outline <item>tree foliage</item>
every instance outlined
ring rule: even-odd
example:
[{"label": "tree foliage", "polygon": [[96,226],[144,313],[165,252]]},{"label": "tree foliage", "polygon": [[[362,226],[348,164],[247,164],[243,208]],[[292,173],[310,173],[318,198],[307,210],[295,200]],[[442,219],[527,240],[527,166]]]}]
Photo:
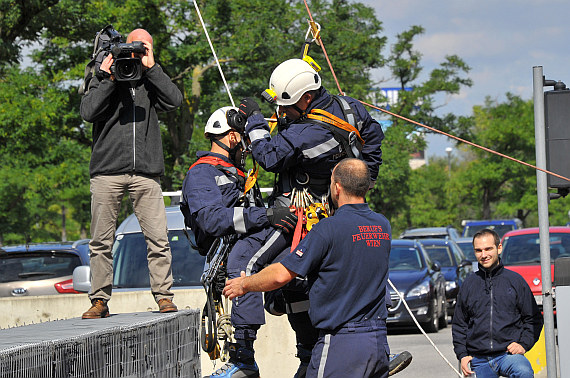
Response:
[{"label": "tree foliage", "polygon": [[[92,51],[94,34],[110,23],[124,35],[134,28],[143,27],[153,34],[156,60],[182,91],[185,103],[178,110],[160,115],[166,163],[165,190],[178,190],[187,168],[193,160],[197,149],[209,148],[203,137],[203,126],[209,115],[219,107],[231,104],[193,3],[183,0],[147,0],[138,2],[110,0],[53,0],[48,2],[28,1],[19,2],[0,0],[0,34],[2,38],[0,49],[0,150],[2,163],[0,175],[19,178],[16,185],[4,185],[1,196],[9,200],[0,219],[0,234],[21,240],[23,234],[34,240],[59,237],[55,231],[65,208],[83,234],[88,226],[89,214],[88,166],[91,126],[80,119],[77,89]],[[235,103],[245,96],[257,96],[267,85],[271,71],[283,60],[300,56],[308,24],[303,1],[260,0],[202,1],[198,4]],[[334,62],[338,75],[345,84],[344,91],[364,97],[370,87],[369,70],[384,63],[380,52],[386,40],[380,35],[381,25],[369,7],[338,0],[311,2],[313,17],[323,25],[322,36],[330,56],[339,58]],[[334,82],[320,48],[316,45],[310,53],[322,66],[323,83],[331,89]],[[21,65],[23,51],[31,52],[27,68]],[[272,111],[267,105],[261,105],[269,115]],[[271,178],[266,174],[263,181],[269,185]]]},{"label": "tree foliage", "polygon": [[[464,76],[470,69],[458,56],[447,56],[437,69],[430,72],[426,81],[420,81],[422,69],[421,54],[413,48],[413,39],[425,31],[421,26],[413,26],[409,29],[397,35],[397,40],[391,49],[391,54],[386,61],[391,73],[391,79],[399,83],[401,88],[397,102],[391,105],[390,111],[396,114],[444,131],[456,128],[456,124],[465,121],[450,114],[440,116],[436,111],[439,106],[436,102],[436,96],[457,94],[462,86],[470,86],[472,81]],[[412,171],[409,165],[410,154],[425,149],[424,129],[394,116],[390,116],[391,124],[386,131],[382,148],[384,161],[376,186],[369,199],[374,208],[386,214],[392,221],[394,230],[400,230],[417,224],[416,209],[411,206],[410,197],[413,190],[411,181]]]}]

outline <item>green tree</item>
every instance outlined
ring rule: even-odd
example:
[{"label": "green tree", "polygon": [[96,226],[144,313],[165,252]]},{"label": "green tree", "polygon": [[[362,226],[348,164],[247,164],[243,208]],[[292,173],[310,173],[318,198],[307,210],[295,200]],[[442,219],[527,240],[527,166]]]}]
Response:
[{"label": "green tree", "polygon": [[[447,56],[438,68],[431,71],[425,81],[419,81],[423,68],[421,64],[421,53],[413,49],[413,39],[425,31],[421,26],[413,26],[409,29],[397,35],[397,40],[391,49],[391,54],[386,61],[391,73],[391,79],[397,81],[402,89],[399,93],[398,101],[392,105],[390,111],[397,114],[443,131],[456,129],[458,125],[465,123],[465,119],[449,114],[440,115],[437,111],[440,106],[436,103],[436,97],[441,94],[449,95],[458,93],[462,87],[472,85],[471,79],[465,77],[470,68],[457,56]],[[409,199],[411,170],[409,163],[410,154],[425,148],[424,129],[396,117],[391,116],[392,125],[386,130],[386,137],[383,144],[383,165],[374,191],[369,195],[372,206],[387,215],[392,221],[394,229],[401,230],[415,224],[416,210],[412,212]],[[413,90],[403,90],[410,87]]]},{"label": "green tree", "polygon": [[[28,181],[20,183],[24,194],[18,194],[17,186],[6,187],[5,198],[20,198],[23,227],[16,224],[16,208],[8,208],[2,219],[1,232],[24,232],[32,238],[57,237],[54,231],[61,220],[61,212],[65,209],[79,228],[84,229],[88,221],[88,178],[87,173],[91,125],[79,119],[79,98],[76,89],[92,50],[95,33],[109,23],[124,34],[137,27],[145,28],[153,35],[156,48],[155,58],[184,93],[184,104],[179,110],[160,116],[166,155],[166,173],[164,190],[178,189],[188,166],[194,159],[194,151],[207,145],[200,131],[197,138],[192,138],[194,129],[200,130],[211,112],[229,101],[192,2],[155,0],[140,2],[127,2],[115,0],[94,0],[78,2],[71,0],[52,1],[48,2],[28,1],[21,2],[1,1],[0,33],[2,40],[0,59],[0,152],[3,174],[9,175],[16,171],[26,173]],[[302,1],[254,0],[239,0],[231,1],[214,0],[198,2],[236,103],[243,97],[259,94],[265,88],[272,69],[282,60],[299,56],[307,27],[305,9]],[[380,36],[381,25],[370,8],[345,1],[314,1],[311,6],[315,19],[323,24],[322,36],[330,56],[343,58],[333,63],[349,94],[364,96],[369,86],[369,69],[382,65],[382,57],[378,54],[386,40]],[[333,89],[333,80],[320,49],[316,46],[310,54],[323,66],[323,83]],[[32,49],[30,68],[22,69],[18,64],[22,45]],[[270,112],[268,105],[262,105],[265,111]],[[72,164],[60,170],[61,164]]]},{"label": "green tree", "polygon": [[[471,152],[475,158],[469,162],[465,171],[461,173],[461,179],[466,185],[463,200],[474,205],[474,213],[469,215],[476,218],[487,219],[519,216],[524,221],[527,215],[536,208],[536,173],[533,169],[474,147]],[[517,96],[507,93],[505,103],[499,103],[488,98],[483,106],[475,106],[473,110],[473,126],[464,132],[468,135],[468,140],[490,149],[531,164],[535,164],[534,133],[534,115],[532,101],[526,101]]]}]

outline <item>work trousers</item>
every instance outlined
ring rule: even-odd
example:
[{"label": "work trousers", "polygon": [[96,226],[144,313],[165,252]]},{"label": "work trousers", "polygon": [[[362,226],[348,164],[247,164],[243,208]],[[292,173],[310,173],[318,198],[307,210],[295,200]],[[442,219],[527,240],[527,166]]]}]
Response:
[{"label": "work trousers", "polygon": [[[276,258],[290,242],[290,237],[271,227],[267,227],[262,230],[238,240],[232,249],[228,257],[228,261],[227,270],[229,279],[239,277],[241,270],[245,272],[247,276],[256,273],[275,260]],[[249,292],[242,296],[233,299],[231,313],[231,322],[235,329],[234,336],[237,339],[256,340],[256,332],[260,325],[265,323],[264,311],[262,293],[258,292]]]},{"label": "work trousers", "polygon": [[133,205],[134,211],[143,232],[147,246],[147,255],[150,278],[151,291],[156,302],[164,298],[172,299],[173,294],[170,290],[173,283],[171,264],[172,257],[167,234],[166,213],[159,178],[135,174],[120,174],[116,175],[98,175],[90,179],[92,201],[91,206],[92,213],[90,251],[91,281],[90,300],[101,299],[108,301],[111,297],[113,281],[113,265],[112,248],[118,215],[123,197],[126,191]]},{"label": "work trousers", "polygon": [[388,378],[389,352],[386,324],[384,320],[377,319],[358,322],[350,322],[340,329],[333,331],[321,331],[317,342],[312,352],[311,360],[306,373],[306,378],[343,378],[347,377],[364,378]]}]

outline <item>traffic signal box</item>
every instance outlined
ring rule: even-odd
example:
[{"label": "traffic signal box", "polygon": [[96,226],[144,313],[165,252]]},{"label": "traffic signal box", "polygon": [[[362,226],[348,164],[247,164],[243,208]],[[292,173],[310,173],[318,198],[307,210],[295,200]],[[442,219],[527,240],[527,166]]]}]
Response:
[{"label": "traffic signal box", "polygon": [[[570,90],[565,89],[561,90],[546,91],[544,94],[546,134],[546,146],[547,170],[558,174],[565,177],[570,178]],[[548,174],[547,178],[548,187],[553,188],[570,188],[570,181],[565,180]]]}]

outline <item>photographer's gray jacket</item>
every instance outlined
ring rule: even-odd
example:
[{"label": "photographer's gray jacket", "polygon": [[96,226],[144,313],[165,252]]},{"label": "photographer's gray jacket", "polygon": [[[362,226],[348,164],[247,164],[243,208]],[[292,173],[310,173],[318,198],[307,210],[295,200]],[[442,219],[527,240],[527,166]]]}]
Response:
[{"label": "photographer's gray jacket", "polygon": [[164,172],[164,162],[161,136],[157,115],[157,111],[172,111],[182,103],[182,93],[157,64],[144,72],[142,79],[132,89],[128,82],[119,82],[93,77],[89,86],[89,91],[82,97],[80,110],[83,120],[93,123],[93,137],[90,167],[90,176],[129,173],[137,173],[152,176],[162,176]]}]

